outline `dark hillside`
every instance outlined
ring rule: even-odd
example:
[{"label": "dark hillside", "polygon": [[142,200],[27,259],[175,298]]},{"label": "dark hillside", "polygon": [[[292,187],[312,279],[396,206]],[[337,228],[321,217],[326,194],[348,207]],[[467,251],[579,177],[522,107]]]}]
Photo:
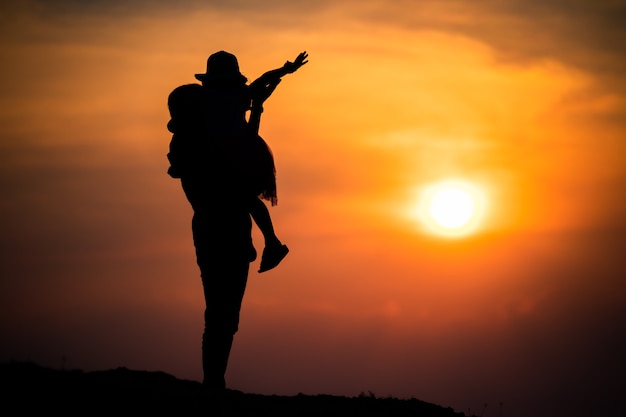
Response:
[{"label": "dark hillside", "polygon": [[[163,372],[138,371],[121,368],[104,371],[85,372],[78,370],[56,370],[25,362],[9,362],[0,364],[0,381],[2,385],[2,415],[26,415],[33,413],[72,415],[96,415],[103,413],[129,414],[168,413],[179,416],[192,415],[208,415],[206,400],[200,383],[176,378]],[[325,395],[270,396],[244,393],[237,391],[228,391],[226,401],[227,416],[240,417],[340,417],[462,417],[466,414],[415,399],[376,398],[372,395],[363,395],[353,398]]]}]

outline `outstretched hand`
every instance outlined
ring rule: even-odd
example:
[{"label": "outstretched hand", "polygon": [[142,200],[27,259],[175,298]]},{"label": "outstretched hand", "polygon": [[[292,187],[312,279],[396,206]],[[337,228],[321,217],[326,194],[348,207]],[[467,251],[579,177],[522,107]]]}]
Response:
[{"label": "outstretched hand", "polygon": [[301,67],[308,62],[308,54],[305,50],[305,52],[300,53],[294,61],[294,62],[287,61],[284,65],[284,69],[289,73],[293,73]]}]

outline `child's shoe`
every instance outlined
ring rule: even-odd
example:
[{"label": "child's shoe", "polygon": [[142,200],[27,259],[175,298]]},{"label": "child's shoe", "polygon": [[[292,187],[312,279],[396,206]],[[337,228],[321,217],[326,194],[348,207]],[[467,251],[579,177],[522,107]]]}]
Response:
[{"label": "child's shoe", "polygon": [[287,246],[282,244],[277,245],[271,245],[264,248],[260,265],[259,273],[267,271],[277,266],[285,257],[288,254],[289,250]]}]

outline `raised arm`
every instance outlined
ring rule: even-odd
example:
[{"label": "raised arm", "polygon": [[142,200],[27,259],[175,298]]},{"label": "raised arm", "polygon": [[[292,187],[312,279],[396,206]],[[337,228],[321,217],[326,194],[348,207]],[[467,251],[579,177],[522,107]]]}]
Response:
[{"label": "raised arm", "polygon": [[250,84],[250,88],[254,91],[258,89],[262,89],[270,84],[273,84],[277,80],[281,79],[285,75],[293,73],[308,62],[308,52],[302,52],[296,58],[294,62],[288,61],[281,67],[273,70],[268,71],[262,75]]},{"label": "raised arm", "polygon": [[268,71],[251,83],[249,87],[252,94],[251,110],[248,122],[249,125],[257,134],[259,130],[261,115],[263,111],[263,104],[276,88],[284,75],[292,73],[296,71],[301,67],[308,62],[308,54],[302,51],[293,62],[288,61],[281,67],[277,69]]},{"label": "raised arm", "polygon": [[262,87],[264,87],[256,97],[252,100],[248,124],[254,131],[254,132],[258,134],[260,123],[261,115],[263,111],[263,107],[262,106],[265,101],[273,92],[277,86],[282,80],[279,78],[272,82],[267,84]]}]

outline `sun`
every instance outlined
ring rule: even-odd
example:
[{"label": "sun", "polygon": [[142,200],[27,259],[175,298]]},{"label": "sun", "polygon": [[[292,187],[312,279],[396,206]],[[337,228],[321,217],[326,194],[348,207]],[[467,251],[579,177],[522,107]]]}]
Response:
[{"label": "sun", "polygon": [[419,217],[429,231],[437,234],[452,237],[458,237],[467,235],[476,229],[484,209],[484,198],[478,187],[468,182],[456,180],[447,180],[431,185],[425,189],[419,203]]}]

